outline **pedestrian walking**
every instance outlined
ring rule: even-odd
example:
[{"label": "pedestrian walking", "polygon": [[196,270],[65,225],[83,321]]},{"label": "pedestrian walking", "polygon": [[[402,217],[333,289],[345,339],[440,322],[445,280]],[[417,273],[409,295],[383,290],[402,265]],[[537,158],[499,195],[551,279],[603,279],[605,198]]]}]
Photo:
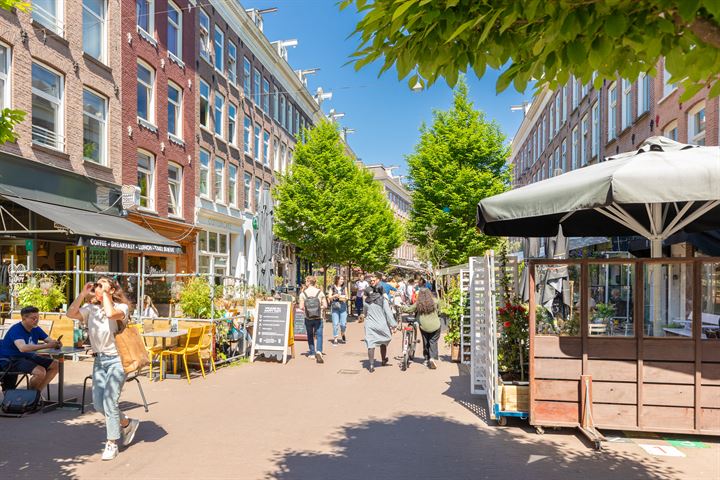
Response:
[{"label": "pedestrian walking", "polygon": [[[67,316],[87,325],[90,343],[95,356],[92,377],[92,389],[94,409],[105,416],[107,439],[101,460],[113,460],[118,454],[119,448],[117,442],[121,439],[122,446],[127,447],[132,441],[139,425],[139,420],[126,417],[119,409],[119,398],[125,379],[124,368],[115,343],[115,335],[128,325],[130,304],[117,281],[108,277],[101,277],[97,282],[86,284],[80,294],[68,308]],[[86,302],[89,296],[91,301]]]},{"label": "pedestrian walking", "polygon": [[328,297],[330,302],[331,316],[333,327],[333,337],[332,344],[336,345],[341,342],[346,344],[346,333],[348,310],[348,293],[343,276],[335,276],[333,284],[328,290]]},{"label": "pedestrian walking", "polygon": [[327,308],[327,299],[321,289],[316,286],[317,280],[315,276],[309,275],[306,279],[305,287],[299,298],[299,307],[304,310],[305,316],[305,322],[309,347],[309,357],[314,356],[317,363],[324,363],[322,351],[323,328],[322,311]]},{"label": "pedestrian walking", "polygon": [[365,323],[365,339],[368,352],[369,367],[368,368],[369,372],[374,372],[374,365],[375,347],[379,346],[381,355],[381,363],[384,367],[388,362],[387,347],[392,338],[392,333],[397,325],[388,301],[384,294],[383,287],[376,281],[374,286],[366,288],[366,299],[364,307]]},{"label": "pedestrian walking", "polygon": [[365,291],[369,285],[366,275],[361,275],[356,282],[356,290],[357,290],[355,299],[356,305],[356,315],[362,319],[364,299]]},{"label": "pedestrian walking", "polygon": [[403,311],[407,313],[415,313],[416,319],[419,325],[423,343],[423,354],[426,366],[431,369],[436,369],[438,357],[438,341],[440,336],[441,326],[437,310],[437,304],[430,290],[423,287],[418,291],[416,303],[410,306],[404,307]]}]

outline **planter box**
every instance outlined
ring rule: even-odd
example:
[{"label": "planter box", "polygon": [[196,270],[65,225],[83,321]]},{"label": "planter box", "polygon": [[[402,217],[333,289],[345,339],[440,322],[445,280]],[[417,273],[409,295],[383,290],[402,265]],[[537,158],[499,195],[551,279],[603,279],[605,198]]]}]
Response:
[{"label": "planter box", "polygon": [[504,411],[514,411],[529,412],[529,385],[519,385],[509,384],[507,385],[502,385],[501,404],[501,409]]},{"label": "planter box", "polygon": [[458,345],[452,345],[451,348],[451,361],[457,363],[461,362],[460,361],[460,346]]}]

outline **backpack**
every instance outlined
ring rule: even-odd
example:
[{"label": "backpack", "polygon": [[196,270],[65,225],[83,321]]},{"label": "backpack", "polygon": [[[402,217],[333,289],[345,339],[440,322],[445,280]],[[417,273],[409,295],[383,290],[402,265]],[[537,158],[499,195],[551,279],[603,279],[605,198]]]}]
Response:
[{"label": "backpack", "polygon": [[319,297],[321,291],[318,291],[316,295],[310,298],[306,293],[304,303],[305,315],[306,319],[321,319],[321,303]]}]

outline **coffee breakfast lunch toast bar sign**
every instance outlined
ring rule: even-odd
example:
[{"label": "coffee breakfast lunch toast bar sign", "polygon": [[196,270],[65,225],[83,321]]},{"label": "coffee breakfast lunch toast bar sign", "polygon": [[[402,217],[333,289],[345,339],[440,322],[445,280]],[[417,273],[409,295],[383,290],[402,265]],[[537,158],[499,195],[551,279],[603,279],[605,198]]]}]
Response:
[{"label": "coffee breakfast lunch toast bar sign", "polygon": [[182,254],[182,248],[173,246],[152,244],[140,243],[130,241],[95,238],[83,237],[81,240],[82,245],[100,248],[106,248],[120,250],[124,250],[136,252],[149,253],[178,254]]},{"label": "coffee breakfast lunch toast bar sign", "polygon": [[278,358],[282,355],[282,364],[286,363],[288,350],[292,302],[268,301],[261,301],[257,303],[255,311],[255,333],[254,331],[251,353],[251,361],[255,360],[256,354],[263,354],[267,357],[274,357]]}]

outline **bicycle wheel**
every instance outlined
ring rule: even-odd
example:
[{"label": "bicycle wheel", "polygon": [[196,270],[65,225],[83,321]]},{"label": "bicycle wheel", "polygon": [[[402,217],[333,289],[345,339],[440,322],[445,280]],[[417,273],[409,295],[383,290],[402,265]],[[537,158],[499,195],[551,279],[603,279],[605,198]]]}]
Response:
[{"label": "bicycle wheel", "polygon": [[401,365],[401,369],[402,371],[406,371],[408,367],[409,363],[409,358],[407,350],[403,355],[403,357]]},{"label": "bicycle wheel", "polygon": [[409,341],[409,336],[407,332],[403,330],[403,357],[401,363],[401,370],[404,371],[407,369],[408,363]]}]

